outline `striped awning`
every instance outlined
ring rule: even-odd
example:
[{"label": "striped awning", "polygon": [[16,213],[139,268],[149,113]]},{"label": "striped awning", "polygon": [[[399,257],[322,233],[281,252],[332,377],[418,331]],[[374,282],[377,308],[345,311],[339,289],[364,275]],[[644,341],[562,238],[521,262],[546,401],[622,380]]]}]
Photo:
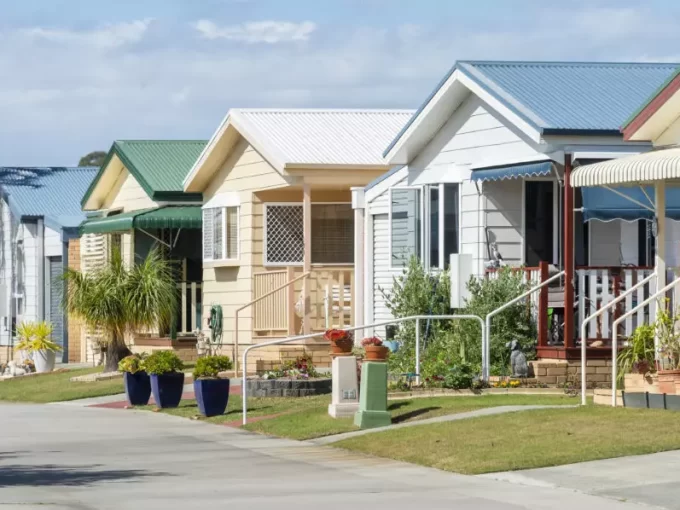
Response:
[{"label": "striped awning", "polygon": [[122,232],[134,229],[191,228],[202,228],[202,211],[200,206],[168,206],[155,209],[146,209],[102,217],[90,218],[81,225],[81,234]]},{"label": "striped awning", "polygon": [[476,181],[489,181],[511,179],[533,177],[538,177],[549,176],[552,171],[552,161],[540,161],[538,162],[528,162],[510,165],[499,166],[475,169],[472,171],[471,180]]},{"label": "striped awning", "polygon": [[663,180],[675,180],[680,179],[680,147],[649,152],[579,167],[574,170],[571,175],[571,184],[575,187],[584,187],[608,185],[629,185],[647,184]]}]

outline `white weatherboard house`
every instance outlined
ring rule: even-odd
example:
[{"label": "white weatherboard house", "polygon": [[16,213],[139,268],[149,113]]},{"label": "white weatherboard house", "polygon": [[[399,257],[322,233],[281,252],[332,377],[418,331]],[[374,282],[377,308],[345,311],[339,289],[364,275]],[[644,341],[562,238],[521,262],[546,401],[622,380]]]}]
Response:
[{"label": "white weatherboard house", "polygon": [[[484,276],[495,249],[509,266],[524,266],[533,282],[547,275],[549,264],[557,268],[572,267],[574,291],[568,283],[556,290],[558,299],[549,298],[556,314],[565,317],[564,341],[547,342],[547,325],[539,323],[539,357],[566,359],[578,356],[573,314],[579,317],[600,305],[651,269],[651,245],[646,222],[647,212],[619,204],[614,193],[604,200],[592,190],[572,190],[564,176],[582,164],[648,151],[651,143],[625,141],[618,128],[678,67],[672,64],[489,62],[457,62],[388,147],[383,155],[394,168],[361,190],[354,190],[354,207],[365,217],[354,233],[366,243],[363,266],[355,271],[364,274],[364,324],[391,318],[380,289],[388,290],[410,256],[415,253],[430,270],[446,268],[451,252],[472,255],[475,275]],[[594,325],[588,342],[607,337],[606,320]],[[677,258],[680,227],[669,239]],[[605,355],[603,345],[593,342],[594,356]]]},{"label": "white weatherboard house", "polygon": [[86,167],[74,168],[52,167],[47,168],[25,167],[0,167],[0,177],[5,184],[0,186],[0,323],[0,361],[11,359],[17,324],[26,321],[49,321],[54,327],[52,340],[63,347],[63,361],[68,360],[67,316],[61,308],[63,287],[59,279],[64,267],[68,265],[68,241],[79,237],[78,227],[85,217],[80,208],[80,199],[98,169]]}]

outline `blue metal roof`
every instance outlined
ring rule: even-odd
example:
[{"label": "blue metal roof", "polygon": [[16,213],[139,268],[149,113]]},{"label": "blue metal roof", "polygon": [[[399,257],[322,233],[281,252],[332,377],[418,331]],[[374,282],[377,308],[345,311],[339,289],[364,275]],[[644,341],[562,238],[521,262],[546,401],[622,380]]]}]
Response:
[{"label": "blue metal roof", "polygon": [[552,170],[552,161],[542,161],[538,162],[530,162],[511,165],[499,166],[473,170],[471,180],[476,181],[484,181],[501,180],[532,177],[539,177],[551,175]]},{"label": "blue metal roof", "polygon": [[80,201],[97,173],[97,167],[0,167],[0,186],[13,214],[21,218],[42,217],[47,225],[56,230],[64,228],[77,228],[86,216],[81,209]]},{"label": "blue metal roof", "polygon": [[675,72],[679,63],[613,63],[577,62],[458,61],[383,153],[390,150],[455,71],[459,70],[542,133],[547,134],[567,133],[592,134],[616,134],[632,113]]}]

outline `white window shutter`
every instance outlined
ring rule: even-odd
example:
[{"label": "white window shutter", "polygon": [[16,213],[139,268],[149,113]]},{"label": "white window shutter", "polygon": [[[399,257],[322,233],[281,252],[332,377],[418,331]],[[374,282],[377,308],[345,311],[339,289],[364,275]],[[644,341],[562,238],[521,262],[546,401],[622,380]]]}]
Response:
[{"label": "white window shutter", "polygon": [[203,239],[203,260],[213,260],[213,238],[214,234],[213,211],[212,209],[204,209],[203,212],[202,233]]}]

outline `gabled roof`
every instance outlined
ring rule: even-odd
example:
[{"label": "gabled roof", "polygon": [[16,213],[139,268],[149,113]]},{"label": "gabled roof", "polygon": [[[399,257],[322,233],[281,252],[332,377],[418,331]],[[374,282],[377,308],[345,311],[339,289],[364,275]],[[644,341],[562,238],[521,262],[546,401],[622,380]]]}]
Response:
[{"label": "gabled roof", "polygon": [[98,173],[82,198],[81,204],[84,206],[97,186],[112,160],[117,157],[139,183],[151,199],[168,201],[177,200],[202,200],[200,195],[189,196],[184,193],[182,183],[184,179],[199,155],[204,148],[207,142],[200,140],[122,140],[114,142],[107,156]]},{"label": "gabled roof", "polygon": [[311,109],[231,109],[184,181],[185,189],[191,188],[199,174],[203,174],[203,180],[216,171],[221,161],[210,161],[219,144],[224,144],[230,130],[235,130],[243,137],[278,171],[282,173],[288,168],[321,167],[388,167],[382,155],[383,149],[413,114],[413,110]]},{"label": "gabled roof", "polygon": [[42,217],[48,227],[58,230],[65,228],[77,228],[85,218],[80,206],[80,199],[97,172],[97,167],[48,167],[44,168],[22,167],[4,167],[0,169],[1,174],[9,173],[3,180],[7,182],[1,186],[3,194],[13,214],[20,219],[37,218]]},{"label": "gabled roof", "polygon": [[[463,99],[454,97],[456,84],[464,86],[505,113],[515,117],[527,126],[529,134],[537,141],[542,135],[559,134],[604,135],[619,135],[620,127],[648,96],[673,74],[678,64],[660,63],[534,62],[458,61],[406,125],[385,150],[384,155],[392,162],[396,147],[412,136],[415,128],[422,126],[434,132],[442,126],[442,118],[448,119]],[[442,108],[451,110],[445,113],[433,111]],[[429,139],[421,133],[421,139]]]}]

